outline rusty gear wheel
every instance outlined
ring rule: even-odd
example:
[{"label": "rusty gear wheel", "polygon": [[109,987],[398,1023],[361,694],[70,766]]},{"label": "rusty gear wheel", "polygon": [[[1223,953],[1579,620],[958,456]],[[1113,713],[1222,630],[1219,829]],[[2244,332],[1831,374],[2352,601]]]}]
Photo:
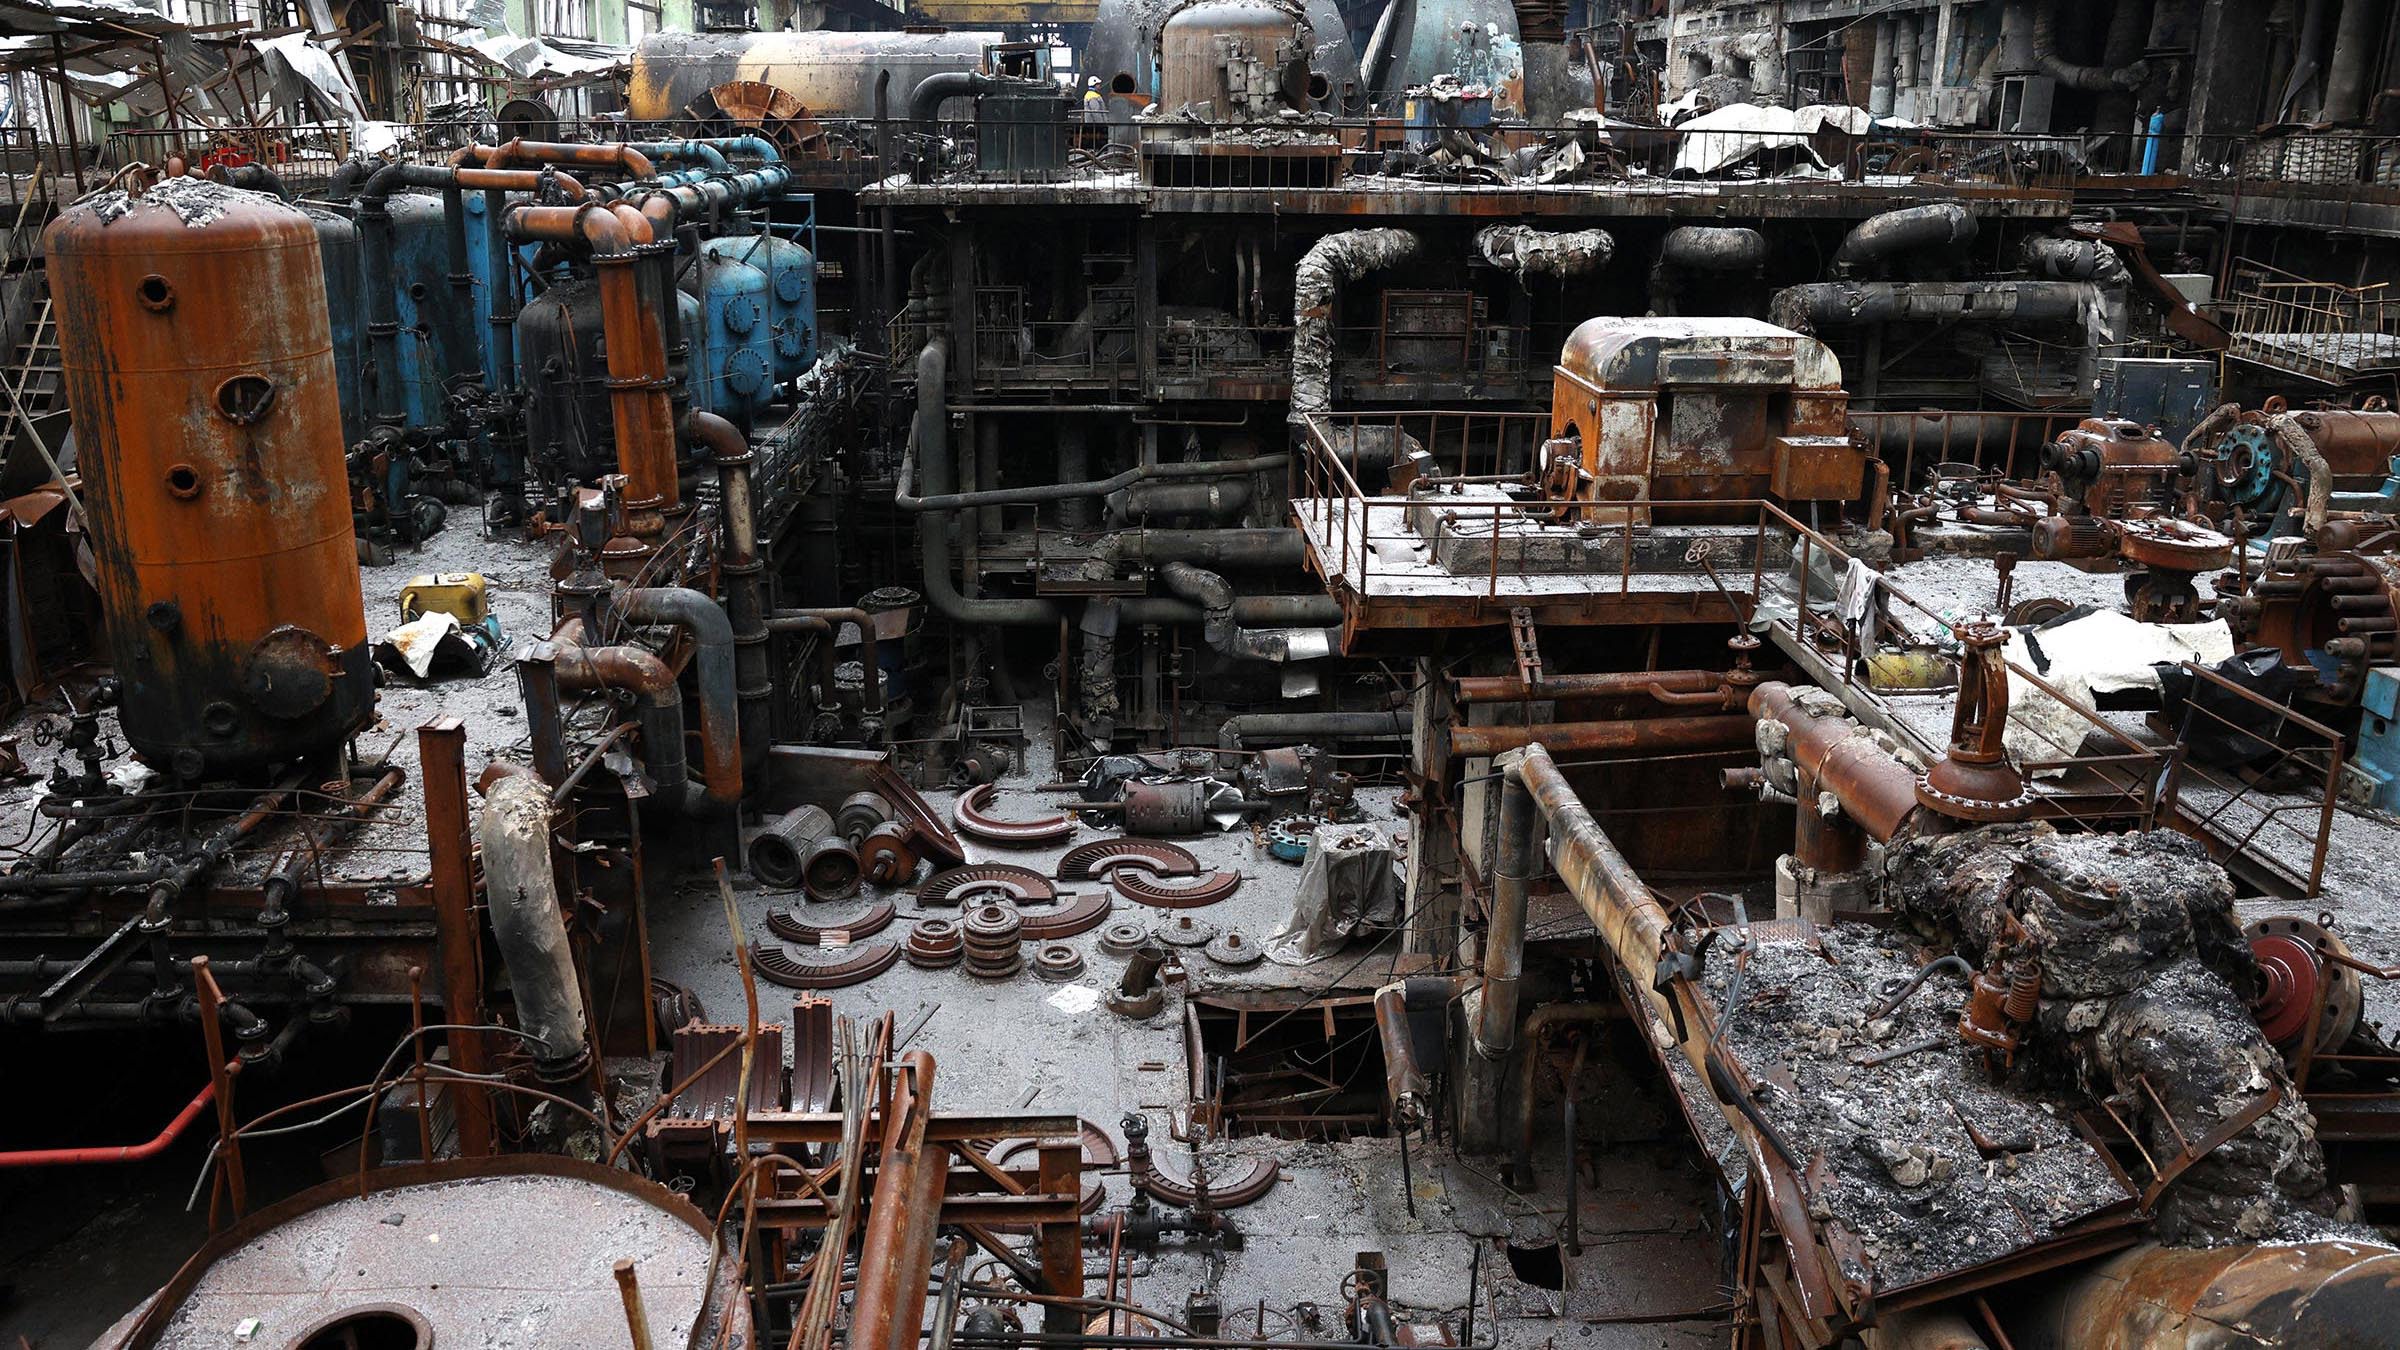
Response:
[{"label": "rusty gear wheel", "polygon": [[888,900],[879,900],[855,918],[843,922],[813,923],[802,920],[789,911],[772,909],[767,912],[766,923],[769,929],[786,942],[804,946],[843,945],[878,934],[891,925],[896,916],[895,906]]},{"label": "rusty gear wheel", "polygon": [[845,958],[829,962],[806,962],[795,959],[786,948],[770,947],[757,950],[751,959],[757,974],[771,982],[789,988],[815,990],[839,988],[861,983],[887,970],[900,958],[899,944],[881,939],[859,945]]}]

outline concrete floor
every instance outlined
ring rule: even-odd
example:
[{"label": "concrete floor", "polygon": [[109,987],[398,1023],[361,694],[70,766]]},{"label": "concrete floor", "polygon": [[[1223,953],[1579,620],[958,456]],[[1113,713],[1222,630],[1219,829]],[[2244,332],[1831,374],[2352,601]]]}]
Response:
[{"label": "concrete floor", "polygon": [[[1655,1084],[1628,1076],[1602,1084],[1596,1074],[1585,1090],[1584,1135],[1641,1140],[1588,1154],[1577,1206],[1584,1251],[1566,1264],[1566,1290],[1535,1289],[1512,1275],[1504,1248],[1555,1243],[1565,1213],[1564,1147],[1553,1108],[1537,1129],[1540,1191],[1520,1197],[1497,1180],[1501,1160],[1411,1144],[1416,1215],[1409,1214],[1397,1141],[1363,1137],[1332,1145],[1254,1138],[1209,1143],[1202,1152],[1215,1176],[1245,1169],[1248,1156],[1276,1156],[1283,1178],[1264,1199],[1234,1213],[1249,1241],[1229,1258],[1219,1295],[1235,1330],[1255,1330],[1262,1299],[1270,1333],[1292,1335],[1296,1306],[1308,1302],[1338,1318],[1340,1283],[1361,1251],[1385,1253],[1396,1303],[1427,1320],[1464,1313],[1477,1249],[1483,1248],[1475,1336],[1513,1346],[1551,1343],[1572,1329],[1578,1346],[1701,1346],[1724,1340],[1710,1181]],[[1224,969],[1192,954],[1190,988],[1147,1022],[1128,1021],[1099,1005],[1077,1011],[1064,987],[1024,975],[997,983],[899,964],[873,980],[831,993],[837,1013],[864,1020],[891,1011],[910,1048],[934,1055],[937,1110],[1073,1112],[1122,1141],[1121,1117],[1142,1113],[1162,1162],[1180,1174],[1192,1156],[1168,1131],[1190,1098],[1182,1003],[1187,995],[1236,990],[1364,993],[1389,980],[1402,944],[1375,935],[1313,965]],[[694,879],[650,908],[654,974],[696,992],[714,1020],[738,1020],[743,995],[714,884]],[[1194,916],[1261,940],[1290,912],[1300,872],[1236,833],[1177,840],[1209,867],[1241,873],[1241,889]],[[766,944],[769,908],[798,908],[811,923],[835,923],[879,897],[812,905],[795,893],[763,891],[745,879],[735,889],[749,939]],[[1202,1271],[1198,1258],[1171,1245],[1137,1270],[1132,1297],[1176,1314]],[[1037,743],[994,803],[1006,818],[1056,812],[1066,799],[1008,786],[1049,780],[1048,753]],[[1018,863],[1048,873],[1068,846],[1114,833],[1090,829],[1043,848],[997,848],[966,839],[970,861]],[[1115,982],[1125,963],[1097,950],[1097,931],[1070,941],[1086,955],[1085,985],[1095,994]],[[1392,788],[1359,793],[1367,818],[1407,842]],[[919,912],[906,887],[892,892],[901,914],[886,936],[902,937]],[[788,1016],[790,991],[761,984],[764,1016]],[[1111,918],[1172,918],[1119,899]],[[1129,1184],[1108,1178],[1109,1204],[1123,1204]],[[945,814],[953,795],[927,794]]]}]

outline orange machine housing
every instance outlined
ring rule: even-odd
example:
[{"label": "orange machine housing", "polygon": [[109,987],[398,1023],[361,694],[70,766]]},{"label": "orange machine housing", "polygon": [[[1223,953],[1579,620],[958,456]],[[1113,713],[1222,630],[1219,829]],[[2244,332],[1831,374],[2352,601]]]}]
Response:
[{"label": "orange machine housing", "polygon": [[149,764],[183,778],[242,773],[331,749],[367,722],[374,706],[373,679],[348,497],[333,353],[316,231],[308,216],[272,197],[190,179],[171,179],[145,190],[99,192],[61,213],[44,238],[97,575],[116,672],[124,688],[119,720],[128,742]]},{"label": "orange machine housing", "polygon": [[[1600,317],[1585,321],[1571,333],[1555,371],[1551,433],[1554,452],[1574,444],[1580,457],[1581,499],[1642,504],[1633,519],[1648,522],[1651,503],[1724,501],[1768,497],[1790,500],[1853,500],[1862,490],[1867,456],[1849,437],[1839,361],[1821,342],[1795,332],[1752,319]],[[1670,513],[1686,521],[1709,513],[1687,510]]]}]

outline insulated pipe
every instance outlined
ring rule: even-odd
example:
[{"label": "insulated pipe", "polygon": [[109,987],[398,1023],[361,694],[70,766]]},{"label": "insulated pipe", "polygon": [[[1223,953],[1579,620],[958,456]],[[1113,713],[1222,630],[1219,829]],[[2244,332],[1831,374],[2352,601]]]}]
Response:
[{"label": "insulated pipe", "polygon": [[1515,757],[1500,767],[1503,775],[1502,820],[1510,819],[1509,796],[1525,798],[1545,823],[1547,857],[1630,977],[1633,987],[1662,1002],[1671,997],[1657,988],[1657,957],[1668,949],[1672,927],[1664,908],[1581,802],[1542,744],[1531,744],[1513,753]]},{"label": "insulated pipe", "polygon": [[1219,749],[1230,751],[1240,750],[1253,741],[1291,742],[1318,739],[1406,738],[1413,730],[1413,714],[1406,709],[1380,712],[1254,713],[1230,717],[1220,726]]},{"label": "insulated pipe", "polygon": [[1307,414],[1331,407],[1333,344],[1332,318],[1334,306],[1343,287],[1378,268],[1401,265],[1415,258],[1422,244],[1416,234],[1392,227],[1335,232],[1317,239],[1295,268],[1290,423],[1301,424]]},{"label": "insulated pipe", "polygon": [[532,1047],[537,1076],[553,1083],[575,1078],[588,1063],[588,1033],[582,992],[560,902],[551,852],[552,807],[549,787],[535,776],[510,774],[490,784],[479,812],[477,833],[483,864],[487,910],[493,934],[509,976],[518,1027]]},{"label": "insulated pipe", "polygon": [[638,250],[654,242],[649,222],[629,206],[620,211],[589,202],[579,206],[517,205],[507,213],[507,237],[516,242],[541,241],[581,245],[589,250],[598,268],[611,401],[620,473],[625,474],[627,511],[646,517],[637,529],[653,533],[664,527],[654,519],[676,510],[680,502],[673,403],[670,393],[664,314],[645,300]]},{"label": "insulated pipe", "polygon": [[1908,320],[1946,323],[1972,321],[2068,322],[2081,319],[2102,301],[2099,288],[2090,283],[2057,281],[1904,282],[1847,280],[1798,285],[1777,291],[1770,304],[1769,321],[1779,326],[1798,329]]},{"label": "insulated pipe", "polygon": [[1753,272],[1765,267],[1770,249],[1763,233],[1747,227],[1686,225],[1670,230],[1661,243],[1650,277],[1651,309],[1658,315],[1676,314],[1675,299],[1687,274]]},{"label": "insulated pipe", "polygon": [[1845,276],[1865,265],[1888,262],[1899,255],[1937,247],[1961,248],[1975,240],[1978,229],[1976,219],[1962,204],[1946,202],[1886,211],[1857,224],[1844,239],[1831,260],[1833,275]]},{"label": "insulated pipe", "polygon": [[883,707],[877,637],[872,616],[862,609],[854,607],[779,608],[771,614],[770,623],[788,620],[814,620],[828,625],[827,645],[829,650],[838,631],[835,626],[844,622],[855,624],[861,635],[861,660],[864,671],[864,710],[870,713],[880,712]]},{"label": "insulated pipe", "polygon": [[738,803],[743,789],[742,746],[738,728],[738,683],[735,672],[733,630],[724,608],[702,592],[686,588],[630,588],[619,593],[616,603],[618,615],[637,623],[667,625],[682,629],[692,640],[696,652],[694,661],[701,704],[702,776],[709,802],[723,807]]},{"label": "insulated pipe", "polygon": [[1451,753],[1458,756],[1487,757],[1530,744],[1540,744],[1562,753],[1627,753],[1700,751],[1743,748],[1754,743],[1753,722],[1747,714],[1528,725],[1452,726],[1449,735]]},{"label": "insulated pipe", "polygon": [[[1238,595],[1233,602],[1232,615],[1237,624],[1252,627],[1335,627],[1344,621],[1340,603],[1327,595]],[[1202,623],[1206,612],[1197,604],[1175,598],[1159,597],[1135,597],[1118,602],[1119,613],[1126,622],[1139,624]]]},{"label": "insulated pipe", "polygon": [[1306,537],[1296,528],[1225,528],[1211,529],[1124,529],[1097,540],[1093,550],[1093,560],[1112,564],[1118,559],[1133,558],[1150,563],[1184,562],[1238,570],[1298,569],[1305,564],[1307,553]]},{"label": "insulated pipe", "polygon": [[1614,240],[1605,230],[1547,231],[1516,224],[1497,224],[1483,227],[1473,239],[1478,252],[1494,267],[1512,274],[1528,287],[1536,276],[1548,276],[1563,280],[1595,273],[1605,267],[1614,254]]},{"label": "insulated pipe", "polygon": [[924,1050],[907,1053],[885,1112],[881,1152],[875,1169],[874,1194],[861,1247],[851,1323],[846,1343],[853,1350],[914,1350],[923,1334],[924,1309],[950,1160],[947,1146],[926,1139],[932,1105],[935,1059]]},{"label": "insulated pipe", "polygon": [[772,715],[773,680],[770,673],[762,565],[759,559],[751,471],[754,455],[741,430],[722,416],[693,409],[683,414],[683,437],[709,451],[719,475],[721,531],[724,547],[719,569],[725,577],[726,613],[733,641],[741,757],[744,774],[755,782],[764,771],[773,738]]},{"label": "insulated pipe", "polygon": [[[1063,482],[1076,482],[1088,479],[1090,472],[1089,428],[1082,418],[1066,418],[1059,424],[1057,436],[1056,479]],[[1057,518],[1060,528],[1072,531],[1090,530],[1094,524],[1095,511],[1089,498],[1075,498],[1060,503]]]},{"label": "insulated pipe", "polygon": [[1503,1059],[1514,1048],[1530,883],[1535,870],[1536,823],[1534,802],[1514,764],[1504,767],[1504,784],[1499,805],[1497,847],[1491,909],[1482,952],[1483,987],[1472,1036],[1477,1052],[1488,1059]]},{"label": "insulated pipe", "polygon": [[1231,584],[1222,576],[1177,560],[1161,566],[1160,576],[1170,591],[1203,607],[1203,638],[1217,651],[1233,658],[1277,662],[1316,659],[1330,654],[1340,646],[1339,629],[1311,628],[1258,629],[1241,627],[1233,615],[1234,595]]},{"label": "insulated pipe", "polygon": [[[1867,730],[1846,716],[1811,714],[1798,705],[1796,688],[1783,682],[1767,682],[1751,692],[1749,712],[1762,723],[1775,722],[1787,735],[1786,751],[1804,776],[1826,791],[1832,791],[1849,817],[1879,842],[1887,842],[1918,824],[1921,812],[1916,793],[1917,774],[1879,744]],[[1922,812],[1925,824],[1938,819]],[[1815,809],[1813,803],[1803,803],[1801,810]]]},{"label": "insulated pipe", "polygon": [[2304,518],[2305,529],[2312,535],[2323,526],[2327,514],[2334,475],[2321,451],[2295,414],[2286,412],[2270,415],[2265,424],[2265,429],[2287,456],[2308,468],[2308,479]]},{"label": "insulated pipe", "polygon": [[[1139,482],[1119,492],[1109,494],[1105,502],[1110,525],[1120,525],[1129,519],[1153,516],[1203,515],[1219,521],[1230,521],[1242,515],[1252,497],[1251,484],[1242,478],[1202,482]],[[1061,524],[1067,528],[1079,528],[1068,523],[1064,510]],[[1080,528],[1090,528],[1088,512]]]}]

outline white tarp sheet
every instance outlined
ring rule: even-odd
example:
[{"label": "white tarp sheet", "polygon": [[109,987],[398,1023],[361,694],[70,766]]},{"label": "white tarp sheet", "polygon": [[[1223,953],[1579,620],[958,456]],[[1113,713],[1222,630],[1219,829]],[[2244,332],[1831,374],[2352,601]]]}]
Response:
[{"label": "white tarp sheet", "polygon": [[[2076,620],[2030,633],[2012,629],[2006,650],[2007,659],[2036,674],[2089,710],[2096,694],[2160,686],[2155,666],[2193,661],[2210,667],[2234,654],[2229,627],[2223,620],[2181,625],[2145,624],[2115,611],[2099,611]],[[2010,681],[2010,711],[2003,745],[2013,762],[2064,760],[2084,739],[2092,725],[2081,713],[2022,680]],[[2064,770],[2046,770],[2042,776],[2056,776]]]}]

